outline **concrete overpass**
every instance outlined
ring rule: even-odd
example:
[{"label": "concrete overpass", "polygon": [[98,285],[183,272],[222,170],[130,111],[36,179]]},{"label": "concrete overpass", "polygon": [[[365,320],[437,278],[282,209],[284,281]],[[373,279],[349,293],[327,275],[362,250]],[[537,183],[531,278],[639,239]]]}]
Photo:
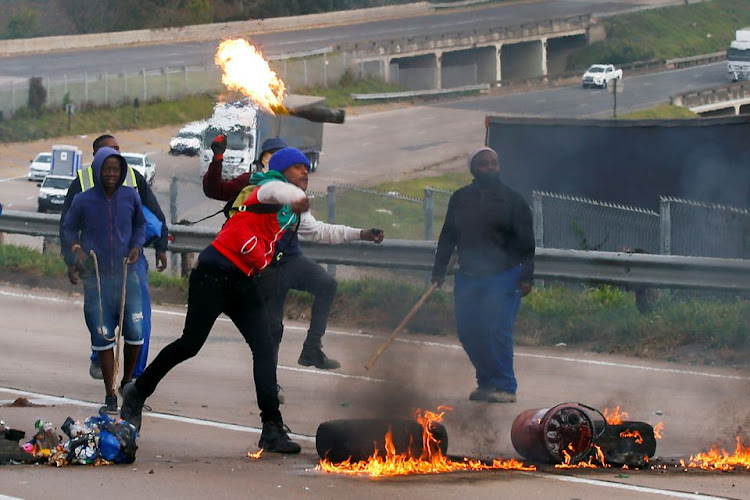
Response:
[{"label": "concrete overpass", "polygon": [[505,27],[468,30],[416,37],[409,37],[339,45],[336,49],[351,55],[360,63],[365,73],[385,75],[387,81],[397,82],[410,89],[445,88],[481,83],[495,84],[504,80],[536,78],[564,70],[567,57],[572,51],[594,41],[602,40],[605,36],[604,27],[589,15],[582,15]]},{"label": "concrete overpass", "polygon": [[685,107],[702,116],[734,116],[742,114],[750,114],[750,82],[739,82],[725,86],[694,91],[681,94],[671,97],[671,103],[678,106]]}]

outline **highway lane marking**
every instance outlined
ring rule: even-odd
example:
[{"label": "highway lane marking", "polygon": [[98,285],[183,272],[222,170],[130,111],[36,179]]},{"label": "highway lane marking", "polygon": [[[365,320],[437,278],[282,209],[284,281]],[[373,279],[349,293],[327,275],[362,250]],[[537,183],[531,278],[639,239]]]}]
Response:
[{"label": "highway lane marking", "polygon": [[[323,371],[315,369],[282,365],[276,367],[281,370],[304,373],[320,376],[336,377],[348,379],[362,380],[367,382],[388,383],[392,383],[396,381],[394,380],[342,373],[327,370]],[[66,303],[77,305],[82,305],[83,301],[77,300],[64,299],[53,297],[45,297],[28,294],[20,294],[12,292],[0,291],[0,296],[8,296],[16,298],[39,300],[43,300],[47,302]],[[152,313],[156,313],[170,316],[185,317],[185,313],[181,313],[158,309],[152,309]],[[231,323],[231,319],[224,317],[220,317],[216,320]],[[300,327],[287,326],[286,329],[295,329],[306,330]]]},{"label": "highway lane marking", "polygon": [[21,498],[17,497],[13,497],[0,494],[0,500],[24,500]]},{"label": "highway lane marking", "polygon": [[[672,368],[661,368],[632,364],[559,356],[515,352],[515,357],[522,357],[591,365],[603,367],[623,368],[660,373],[666,373],[696,376],[719,379],[749,381],[750,376],[721,374]],[[0,296],[4,296],[50,302],[82,304],[82,301],[17,293],[0,290]],[[463,349],[460,345],[429,341],[396,338],[394,342],[415,345],[457,350]],[[340,336],[373,339],[381,339],[381,337],[373,334],[357,333],[329,329],[325,333]],[[372,379],[365,377],[318,370],[308,370],[317,375],[328,375],[352,378],[366,379],[371,381],[386,382],[391,382],[385,379]],[[186,313],[159,309],[155,308],[152,313],[170,316],[185,317]],[[284,329],[307,331],[306,327],[287,325]],[[294,371],[303,370],[291,367],[279,366],[280,369],[286,369]],[[232,322],[228,318],[220,317],[218,321]]]},{"label": "highway lane marking", "polygon": [[26,175],[22,175],[18,176],[9,178],[0,179],[0,183],[15,180],[25,178],[28,176]]},{"label": "highway lane marking", "polygon": [[[187,417],[170,414],[155,412],[144,412],[142,416],[152,418],[220,429],[255,434],[261,434],[262,428],[234,424],[206,419]],[[43,400],[53,404],[64,404],[99,409],[102,405],[99,403],[52,395],[3,387],[0,387],[0,392],[4,392],[28,398],[30,397]],[[315,442],[315,437],[300,434],[290,433],[289,435],[295,439],[308,442]]]},{"label": "highway lane marking", "polygon": [[[729,497],[719,497],[697,493],[691,493],[641,486],[563,475],[558,475],[536,472],[520,472],[527,476],[607,488],[621,489],[638,493],[666,496],[674,498],[694,500],[725,500]],[[155,412],[144,412],[144,417],[152,418],[219,429],[260,435],[263,430],[260,428],[205,419],[187,417]],[[81,406],[91,408],[99,408],[101,404],[92,402],[9,388],[0,387],[0,391],[24,397],[30,397],[56,404],[64,404]],[[290,437],[296,440],[311,443],[317,442],[315,437],[301,434],[289,433]],[[0,500],[21,500],[16,498],[0,495]]]},{"label": "highway lane marking", "polygon": [[527,475],[536,477],[540,476],[544,478],[567,482],[625,490],[640,493],[667,496],[672,498],[702,500],[726,500],[731,497],[719,497],[705,494],[684,492],[672,490],[660,489],[649,487],[625,484],[609,481],[590,479],[571,476],[547,474],[548,473],[524,473]]}]

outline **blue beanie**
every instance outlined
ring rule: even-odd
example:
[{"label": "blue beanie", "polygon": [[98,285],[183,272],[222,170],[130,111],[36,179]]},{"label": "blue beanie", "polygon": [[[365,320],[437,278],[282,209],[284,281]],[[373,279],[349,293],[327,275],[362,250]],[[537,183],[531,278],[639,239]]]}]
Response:
[{"label": "blue beanie", "polygon": [[271,156],[269,163],[269,169],[274,171],[283,172],[292,165],[299,164],[304,164],[309,172],[310,168],[310,163],[307,157],[299,150],[295,148],[284,148],[279,150]]},{"label": "blue beanie", "polygon": [[274,137],[266,140],[262,143],[261,147],[261,151],[259,157],[262,157],[265,152],[283,149],[288,147],[288,146],[285,140],[279,137]]}]

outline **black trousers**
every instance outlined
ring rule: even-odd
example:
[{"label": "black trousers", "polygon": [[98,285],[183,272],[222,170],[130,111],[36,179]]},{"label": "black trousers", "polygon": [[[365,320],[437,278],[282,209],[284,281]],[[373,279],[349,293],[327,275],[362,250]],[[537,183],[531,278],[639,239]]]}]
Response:
[{"label": "black trousers", "polygon": [[277,352],[283,336],[283,313],[285,300],[289,290],[293,289],[311,293],[314,297],[311,314],[311,320],[304,347],[320,348],[322,344],[322,338],[326,331],[328,319],[337,289],[337,281],[320,265],[303,255],[298,255],[264,270],[259,279],[259,284],[267,309],[270,324],[271,336],[276,343]]},{"label": "black trousers", "polygon": [[200,266],[190,274],[187,316],[182,336],[164,348],[136,381],[136,386],[143,397],[149,397],[169,371],[180,363],[196,355],[204,344],[216,320],[221,313],[226,314],[237,327],[252,351],[253,357],[253,372],[257,400],[263,422],[282,420],[279,410],[276,371],[276,346],[270,335],[269,325],[263,301],[256,278],[247,278],[239,273],[227,272]]}]

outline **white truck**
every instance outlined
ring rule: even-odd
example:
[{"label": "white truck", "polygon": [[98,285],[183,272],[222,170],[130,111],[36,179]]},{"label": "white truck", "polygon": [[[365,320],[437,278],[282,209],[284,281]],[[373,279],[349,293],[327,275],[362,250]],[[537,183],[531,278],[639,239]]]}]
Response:
[{"label": "white truck", "polygon": [[[322,143],[323,123],[309,121],[299,117],[284,115],[273,115],[262,110],[248,100],[244,99],[236,102],[216,104],[212,117],[208,121],[202,137],[200,176],[204,175],[213,156],[210,146],[214,138],[220,134],[227,134],[227,148],[224,154],[222,177],[226,179],[251,171],[262,144],[267,138],[280,137],[286,141],[288,146],[300,149],[308,158],[311,164],[311,172],[317,170]],[[295,95],[288,95],[284,102],[287,107],[298,109],[315,106],[323,106],[325,98],[319,97]]]},{"label": "white truck", "polygon": [[612,64],[594,64],[589,67],[582,77],[582,88],[594,87],[607,88],[613,80],[621,80],[623,77],[623,73],[622,69],[616,69]]},{"label": "white truck", "polygon": [[750,26],[736,31],[735,40],[731,42],[730,47],[727,53],[727,69],[729,77],[732,82],[750,79]]}]

